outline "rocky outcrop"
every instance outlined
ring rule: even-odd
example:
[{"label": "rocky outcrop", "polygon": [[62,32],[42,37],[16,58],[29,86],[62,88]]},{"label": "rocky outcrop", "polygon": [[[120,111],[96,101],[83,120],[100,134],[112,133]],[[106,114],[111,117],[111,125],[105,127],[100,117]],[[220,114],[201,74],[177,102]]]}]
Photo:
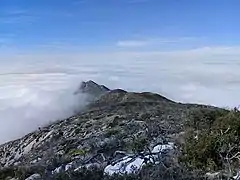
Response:
[{"label": "rocky outcrop", "polygon": [[34,174],[29,177],[24,180],[41,180],[42,179],[40,174]]},{"label": "rocky outcrop", "polygon": [[75,93],[77,94],[78,93],[86,93],[95,97],[99,97],[100,95],[105,94],[105,93],[110,91],[110,89],[103,85],[100,85],[96,83],[95,82],[90,80],[91,81],[82,82],[79,88]]}]

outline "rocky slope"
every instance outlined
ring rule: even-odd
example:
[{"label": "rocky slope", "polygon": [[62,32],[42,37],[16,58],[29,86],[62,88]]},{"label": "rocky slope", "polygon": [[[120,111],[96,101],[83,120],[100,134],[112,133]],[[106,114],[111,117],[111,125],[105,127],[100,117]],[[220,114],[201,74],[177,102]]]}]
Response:
[{"label": "rocky slope", "polygon": [[[119,89],[111,90],[92,81],[82,83],[79,89],[76,93],[86,93],[90,94],[89,104],[84,110],[73,116],[37,130],[17,140],[4,144],[0,146],[0,179],[13,178],[23,179],[33,174],[32,179],[49,179],[56,174],[67,171],[77,171],[83,167],[88,167],[95,166],[103,169],[105,173],[111,175],[115,173],[119,174],[126,173],[138,173],[145,164],[157,164],[168,154],[174,154],[177,144],[182,142],[181,136],[184,132],[183,125],[188,117],[189,112],[195,109],[208,108],[214,108],[209,106],[177,103],[157,94],[146,92],[141,93],[129,92]],[[17,169],[27,167],[32,172],[21,176],[16,173]]]}]

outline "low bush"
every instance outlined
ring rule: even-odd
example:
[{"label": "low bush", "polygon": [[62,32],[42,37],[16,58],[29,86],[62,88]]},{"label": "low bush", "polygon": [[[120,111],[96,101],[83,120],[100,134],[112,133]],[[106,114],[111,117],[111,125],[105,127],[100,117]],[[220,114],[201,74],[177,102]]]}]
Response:
[{"label": "low bush", "polygon": [[240,149],[240,112],[236,109],[229,111],[218,109],[200,109],[202,110],[197,110],[191,113],[190,117],[186,124],[186,136],[185,143],[182,148],[183,152],[181,159],[189,168],[195,169],[195,168],[204,170],[208,171],[225,170],[232,175],[233,171],[239,167]]}]

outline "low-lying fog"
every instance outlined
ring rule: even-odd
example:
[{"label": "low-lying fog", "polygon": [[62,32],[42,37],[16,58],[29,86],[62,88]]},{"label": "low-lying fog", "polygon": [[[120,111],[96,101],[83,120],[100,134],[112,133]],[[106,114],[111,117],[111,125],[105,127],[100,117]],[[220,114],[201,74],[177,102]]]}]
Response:
[{"label": "low-lying fog", "polygon": [[80,94],[77,96],[73,94],[82,80],[93,80],[100,84],[104,84],[110,88],[123,88],[130,91],[151,91],[159,93],[169,98],[177,101],[210,104],[225,107],[233,107],[239,105],[240,93],[240,69],[239,54],[237,50],[232,51],[226,48],[212,49],[205,48],[189,51],[165,53],[156,52],[136,53],[113,53],[70,55],[9,55],[0,57],[5,59],[4,63],[0,63],[0,143],[18,138],[31,131],[54,120],[65,118],[72,115],[76,109],[79,109],[85,105],[85,95]]}]

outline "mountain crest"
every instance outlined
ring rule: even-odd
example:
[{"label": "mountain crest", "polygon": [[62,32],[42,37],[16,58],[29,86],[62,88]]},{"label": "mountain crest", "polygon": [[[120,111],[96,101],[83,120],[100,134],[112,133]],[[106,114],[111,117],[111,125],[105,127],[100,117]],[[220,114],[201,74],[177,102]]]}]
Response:
[{"label": "mountain crest", "polygon": [[93,96],[97,97],[109,91],[110,91],[110,89],[103,85],[100,85],[91,80],[89,81],[83,81],[80,86],[78,90],[75,94],[82,93],[86,93]]}]

